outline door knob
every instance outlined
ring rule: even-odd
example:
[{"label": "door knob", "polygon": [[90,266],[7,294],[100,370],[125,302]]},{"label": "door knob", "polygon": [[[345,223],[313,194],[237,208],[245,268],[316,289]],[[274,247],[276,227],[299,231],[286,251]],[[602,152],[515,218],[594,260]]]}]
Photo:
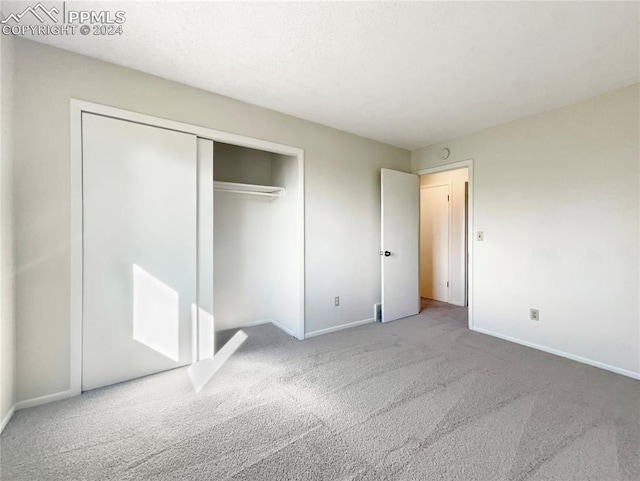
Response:
[{"label": "door knob", "polygon": [[392,254],[388,251],[384,251],[384,256],[387,257],[391,255]]}]

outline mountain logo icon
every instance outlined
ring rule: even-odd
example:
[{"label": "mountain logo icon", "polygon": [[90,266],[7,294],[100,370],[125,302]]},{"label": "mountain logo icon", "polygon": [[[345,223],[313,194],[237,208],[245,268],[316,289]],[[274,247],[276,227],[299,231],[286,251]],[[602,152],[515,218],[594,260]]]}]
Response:
[{"label": "mountain logo icon", "polygon": [[38,19],[41,23],[45,23],[45,15],[54,22],[58,24],[58,19],[54,16],[60,13],[58,9],[55,6],[48,10],[40,3],[39,3],[33,7],[29,6],[23,10],[20,14],[11,14],[5,19],[0,21],[1,24],[8,24],[12,19],[15,23],[19,23],[24,16],[28,13],[30,13]]}]

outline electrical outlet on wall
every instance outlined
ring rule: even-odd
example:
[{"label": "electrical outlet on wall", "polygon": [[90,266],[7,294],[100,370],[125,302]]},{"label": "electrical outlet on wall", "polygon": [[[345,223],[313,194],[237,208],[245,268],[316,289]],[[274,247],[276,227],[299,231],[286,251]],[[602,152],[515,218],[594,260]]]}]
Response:
[{"label": "electrical outlet on wall", "polygon": [[339,296],[337,296],[334,298],[334,302],[335,306],[339,306],[340,304],[340,300]]},{"label": "electrical outlet on wall", "polygon": [[539,321],[540,320],[539,315],[539,311],[540,310],[531,308],[530,311],[530,320],[537,321]]}]

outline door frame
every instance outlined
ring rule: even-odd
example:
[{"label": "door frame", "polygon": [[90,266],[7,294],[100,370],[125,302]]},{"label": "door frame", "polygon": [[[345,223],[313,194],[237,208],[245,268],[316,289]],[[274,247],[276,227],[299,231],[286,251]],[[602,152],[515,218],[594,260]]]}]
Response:
[{"label": "door frame", "polygon": [[[453,185],[451,181],[447,182],[442,181],[431,184],[419,185],[421,197],[423,189],[446,186],[448,189],[447,220],[448,221],[447,228],[447,280],[448,284],[447,293],[447,303],[451,303],[451,271],[452,234],[452,218],[451,197],[453,194]],[[422,222],[422,210],[420,210],[420,222]],[[430,175],[428,174],[420,174],[419,178],[425,175]],[[420,292],[422,295],[422,287],[420,284]],[[420,241],[419,247],[421,247],[421,239]]]},{"label": "door frame", "polygon": [[474,235],[474,158],[424,169],[416,170],[411,172],[419,176],[423,175],[462,169],[467,167],[468,177],[468,203],[467,208],[468,222],[467,227],[468,231],[467,235],[468,257],[467,268],[468,266],[468,304],[467,308],[468,312],[468,329],[473,330],[474,309],[473,308],[474,298],[473,281]]},{"label": "door frame", "polygon": [[69,396],[79,395],[82,391],[82,350],[83,292],[83,199],[82,176],[82,113],[89,113],[186,133],[214,141],[295,157],[298,163],[298,179],[300,194],[298,209],[300,256],[300,282],[299,287],[300,319],[294,336],[303,341],[305,334],[305,267],[304,176],[304,150],[300,148],[258,139],[131,111],[71,98],[70,103],[70,185],[71,189],[70,204],[70,381]]}]

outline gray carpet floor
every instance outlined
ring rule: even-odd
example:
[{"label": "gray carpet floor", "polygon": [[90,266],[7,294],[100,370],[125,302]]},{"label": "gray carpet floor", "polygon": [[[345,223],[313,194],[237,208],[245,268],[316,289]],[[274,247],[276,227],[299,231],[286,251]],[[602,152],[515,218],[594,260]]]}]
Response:
[{"label": "gray carpet floor", "polygon": [[270,325],[246,329],[249,338],[200,394],[193,394],[184,368],[86,393],[80,397],[17,412],[0,439],[2,480],[278,480],[484,480],[586,480],[603,481],[640,479],[640,383],[631,379],[467,330],[465,309],[433,303],[421,315],[387,324],[371,324],[299,342]]}]

